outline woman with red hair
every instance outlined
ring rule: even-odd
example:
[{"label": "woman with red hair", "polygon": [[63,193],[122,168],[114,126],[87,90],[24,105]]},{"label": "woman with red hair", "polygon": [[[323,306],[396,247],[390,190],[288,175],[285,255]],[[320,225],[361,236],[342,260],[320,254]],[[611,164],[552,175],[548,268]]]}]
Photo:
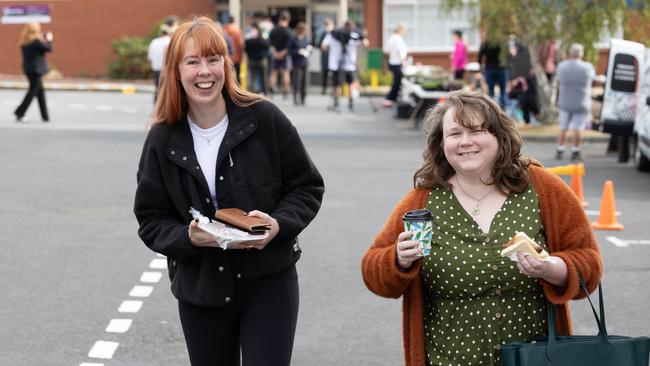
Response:
[{"label": "woman with red hair", "polygon": [[[237,83],[224,38],[212,19],[200,17],[181,25],[173,34],[167,52],[161,77],[160,94],[155,107],[152,124],[144,145],[138,171],[134,211],[139,223],[139,236],[149,248],[167,257],[172,292],[178,300],[180,319],[192,365],[232,365],[247,364],[290,365],[298,308],[298,285],[295,264],[301,253],[297,237],[315,216],[319,209],[324,189],[322,177],[310,159],[294,126],[276,106],[259,96],[242,90]],[[209,218],[220,208],[239,208],[272,227],[266,238],[222,249],[214,236],[200,229],[189,213],[191,206]]]},{"label": "woman with red hair", "polygon": [[48,65],[44,54],[52,50],[52,43],[53,37],[52,32],[42,33],[40,23],[28,23],[24,27],[20,37],[20,43],[23,61],[22,68],[29,81],[29,88],[23,100],[19,106],[14,112],[17,123],[26,123],[24,116],[34,97],[37,98],[43,122],[49,122],[49,117],[46,103],[44,85],[43,87],[42,78],[48,71]]}]

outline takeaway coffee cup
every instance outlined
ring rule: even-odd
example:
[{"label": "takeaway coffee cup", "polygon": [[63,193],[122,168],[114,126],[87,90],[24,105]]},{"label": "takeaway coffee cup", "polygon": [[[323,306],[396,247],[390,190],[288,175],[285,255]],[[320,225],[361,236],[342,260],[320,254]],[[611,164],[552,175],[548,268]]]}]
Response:
[{"label": "takeaway coffee cup", "polygon": [[426,209],[419,209],[406,212],[403,217],[404,227],[406,231],[412,232],[412,240],[418,241],[421,252],[420,256],[425,256],[430,255],[433,226],[433,219],[430,211]]}]

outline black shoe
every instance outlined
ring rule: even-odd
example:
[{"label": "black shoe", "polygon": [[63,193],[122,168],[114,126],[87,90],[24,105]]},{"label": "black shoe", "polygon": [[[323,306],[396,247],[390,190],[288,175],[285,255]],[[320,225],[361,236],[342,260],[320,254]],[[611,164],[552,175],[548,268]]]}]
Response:
[{"label": "black shoe", "polygon": [[559,150],[556,150],[556,152],[555,159],[558,160],[562,160],[563,155],[563,151]]},{"label": "black shoe", "polygon": [[20,116],[16,116],[16,123],[19,123],[26,124],[30,122],[28,120],[23,117],[25,116],[18,117]]},{"label": "black shoe", "polygon": [[580,151],[573,151],[571,155],[571,161],[581,161],[583,160],[581,155]]}]

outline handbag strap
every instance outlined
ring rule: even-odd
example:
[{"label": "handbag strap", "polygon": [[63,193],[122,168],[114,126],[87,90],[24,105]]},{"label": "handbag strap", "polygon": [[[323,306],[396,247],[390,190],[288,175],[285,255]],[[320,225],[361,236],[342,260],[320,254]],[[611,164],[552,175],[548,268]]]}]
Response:
[{"label": "handbag strap", "polygon": [[[597,351],[601,357],[608,358],[612,351],[612,347],[609,341],[605,321],[604,303],[603,298],[602,285],[600,282],[598,287],[599,293],[599,305],[600,317],[599,317],[591,300],[585,283],[581,275],[579,277],[581,289],[583,290],[590,305],[599,330],[598,337],[599,339]],[[548,338],[546,354],[549,361],[557,362],[558,352],[555,327],[555,305],[547,300],[547,312],[548,334]]]}]

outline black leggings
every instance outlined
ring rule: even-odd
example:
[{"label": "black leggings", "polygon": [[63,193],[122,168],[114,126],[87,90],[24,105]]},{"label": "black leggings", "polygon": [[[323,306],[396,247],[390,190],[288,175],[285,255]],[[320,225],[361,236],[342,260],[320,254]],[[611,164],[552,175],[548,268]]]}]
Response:
[{"label": "black leggings", "polygon": [[240,348],[242,366],[290,366],[291,356],[298,312],[299,294],[297,273],[294,265],[289,270],[266,278],[254,280],[236,280],[234,298],[231,304],[222,308],[203,308],[179,302],[179,314],[192,366],[240,366]]},{"label": "black leggings", "polygon": [[48,121],[49,119],[45,95],[45,90],[42,81],[42,75],[36,74],[27,74],[29,82],[29,88],[22,102],[19,106],[14,113],[18,118],[22,118],[25,114],[33,98],[36,97],[38,101],[39,106],[41,115],[43,121]]}]

